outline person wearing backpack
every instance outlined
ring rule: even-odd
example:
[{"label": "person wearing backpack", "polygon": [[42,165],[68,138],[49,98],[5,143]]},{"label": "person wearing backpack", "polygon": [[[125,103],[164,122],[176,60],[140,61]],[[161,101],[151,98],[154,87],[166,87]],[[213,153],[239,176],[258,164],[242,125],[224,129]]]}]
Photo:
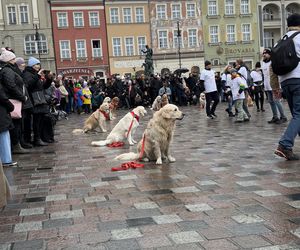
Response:
[{"label": "person wearing backpack", "polygon": [[246,113],[249,118],[251,117],[251,115],[248,109],[248,103],[249,91],[248,87],[250,87],[252,83],[251,82],[250,72],[246,65],[244,63],[242,59],[237,59],[236,62],[236,68],[240,76],[246,80],[247,84],[247,85],[244,90],[245,98],[243,102],[243,109]]},{"label": "person wearing backpack", "polygon": [[[274,72],[279,75],[279,80],[283,93],[286,97],[292,117],[284,133],[280,139],[279,144],[277,148],[274,153],[279,156],[287,159],[288,160],[299,160],[300,157],[293,152],[294,141],[296,136],[300,134],[300,14],[295,13],[291,15],[287,18],[287,22],[288,30],[286,34],[281,41],[276,44],[272,50],[271,58],[272,60],[272,68]],[[284,58],[285,52],[283,51],[289,51],[288,55],[293,55],[295,56],[289,60],[298,62],[284,72],[278,72],[276,66],[278,62],[276,53],[282,55],[280,60],[284,61],[287,58]],[[285,48],[279,45],[283,43],[289,45]],[[290,45],[294,44],[294,46]]]}]

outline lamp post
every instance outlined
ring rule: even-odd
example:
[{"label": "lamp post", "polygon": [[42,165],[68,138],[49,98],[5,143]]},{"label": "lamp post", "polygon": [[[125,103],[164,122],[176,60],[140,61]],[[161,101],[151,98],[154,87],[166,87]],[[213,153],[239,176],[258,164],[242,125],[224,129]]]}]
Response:
[{"label": "lamp post", "polygon": [[36,23],[34,26],[35,28],[35,32],[36,30],[35,35],[35,41],[37,42],[37,46],[38,52],[39,60],[41,60],[40,55],[40,35],[38,31],[38,26]]},{"label": "lamp post", "polygon": [[181,50],[180,44],[180,40],[178,39],[181,39],[181,31],[179,26],[180,24],[179,19],[177,22],[177,34],[178,48],[179,64],[179,66],[180,70],[182,65],[181,62],[181,53],[180,48]]}]

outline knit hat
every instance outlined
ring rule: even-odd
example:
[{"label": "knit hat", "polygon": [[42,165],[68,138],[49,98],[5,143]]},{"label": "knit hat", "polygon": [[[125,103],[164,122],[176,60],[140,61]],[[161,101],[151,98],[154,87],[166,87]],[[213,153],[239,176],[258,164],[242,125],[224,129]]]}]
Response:
[{"label": "knit hat", "polygon": [[78,83],[74,86],[76,86],[76,88],[81,88],[82,87],[80,83]]},{"label": "knit hat", "polygon": [[9,62],[11,60],[15,59],[16,57],[14,53],[9,51],[4,48],[1,48],[1,50],[0,61],[5,62]]},{"label": "knit hat", "polygon": [[287,25],[288,27],[295,26],[300,26],[300,14],[296,13],[295,13],[291,15],[287,18]]},{"label": "knit hat", "polygon": [[18,66],[22,64],[25,64],[25,60],[21,57],[17,57],[16,59],[16,63]]},{"label": "knit hat", "polygon": [[33,57],[30,57],[28,61],[28,66],[31,67],[37,64],[40,64],[40,61],[37,59]]},{"label": "knit hat", "polygon": [[267,54],[271,55],[271,49],[267,48],[264,49],[262,54]]},{"label": "knit hat", "polygon": [[207,60],[205,62],[205,67],[212,64],[211,63],[211,62]]}]

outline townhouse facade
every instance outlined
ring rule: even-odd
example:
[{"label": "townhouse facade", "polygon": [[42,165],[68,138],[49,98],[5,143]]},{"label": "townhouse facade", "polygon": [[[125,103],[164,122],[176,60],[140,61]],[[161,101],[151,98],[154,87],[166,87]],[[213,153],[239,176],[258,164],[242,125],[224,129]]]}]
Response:
[{"label": "townhouse facade", "polygon": [[105,81],[109,74],[110,76],[107,49],[107,39],[106,28],[105,11],[103,1],[97,0],[51,0],[51,9],[53,32],[57,69],[57,74],[63,74],[65,77],[77,79],[81,77],[87,79],[92,76],[96,76]]},{"label": "townhouse facade", "polygon": [[138,0],[134,1],[122,0],[106,0],[105,5],[107,25],[107,29],[108,49],[111,74],[131,75],[138,71],[143,70],[142,64],[143,66],[145,56],[141,51],[145,49],[145,46],[151,44],[149,19],[148,0]]},{"label": "townhouse facade", "polygon": [[51,23],[50,6],[47,0],[0,0],[0,39],[2,47],[12,47],[17,57],[22,57],[26,60],[32,56],[40,59],[43,68],[54,71],[56,70]]},{"label": "townhouse facade", "polygon": [[260,60],[259,26],[258,23],[258,10],[256,1],[251,0],[208,0],[202,2],[204,37],[205,60],[211,60],[214,70],[222,72],[225,66],[236,61],[237,58],[242,58],[249,68],[253,68],[256,62]]},{"label": "townhouse facade", "polygon": [[262,0],[258,0],[259,25],[260,41],[260,46],[263,47],[272,48],[277,41],[283,36],[286,30],[286,20],[289,15],[295,13],[300,13],[300,2],[298,1],[281,0],[275,1]]},{"label": "townhouse facade", "polygon": [[160,72],[165,69],[172,71],[182,67],[190,69],[194,66],[203,68],[204,60],[204,40],[202,19],[201,0],[189,0],[185,1],[173,0],[151,0],[149,3],[151,34],[151,38],[154,55],[154,68],[156,72]]}]

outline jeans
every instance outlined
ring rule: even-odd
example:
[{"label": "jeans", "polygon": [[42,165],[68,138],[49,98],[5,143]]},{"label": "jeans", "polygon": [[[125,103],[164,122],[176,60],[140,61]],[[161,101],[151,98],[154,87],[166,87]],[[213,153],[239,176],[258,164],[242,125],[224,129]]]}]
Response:
[{"label": "jeans", "polygon": [[[273,117],[274,118],[286,118],[286,116],[285,116],[282,104],[279,99],[274,99],[272,91],[265,91],[267,95],[270,106],[272,111]],[[280,117],[278,116],[278,112],[279,110]]]},{"label": "jeans", "polygon": [[244,121],[245,119],[249,119],[249,118],[246,112],[245,112],[243,107],[244,99],[239,99],[235,100],[235,107],[238,112],[237,117],[237,121]]},{"label": "jeans", "polygon": [[10,134],[8,130],[7,131],[1,132],[0,135],[0,158],[2,163],[10,163],[12,162],[11,147]]},{"label": "jeans", "polygon": [[283,93],[286,95],[290,111],[292,115],[292,118],[289,123],[287,128],[286,129],[279,142],[279,144],[283,146],[285,148],[290,149],[294,146],[294,142],[295,138],[300,132],[300,79],[289,79],[285,81],[284,80],[284,84],[282,84]]},{"label": "jeans", "polygon": [[[219,102],[219,93],[217,91],[213,91],[215,92],[205,93],[206,99],[206,112],[207,116],[214,114],[215,114],[215,111],[217,106]],[[214,102],[212,106],[213,107],[210,107],[213,100]]]}]

